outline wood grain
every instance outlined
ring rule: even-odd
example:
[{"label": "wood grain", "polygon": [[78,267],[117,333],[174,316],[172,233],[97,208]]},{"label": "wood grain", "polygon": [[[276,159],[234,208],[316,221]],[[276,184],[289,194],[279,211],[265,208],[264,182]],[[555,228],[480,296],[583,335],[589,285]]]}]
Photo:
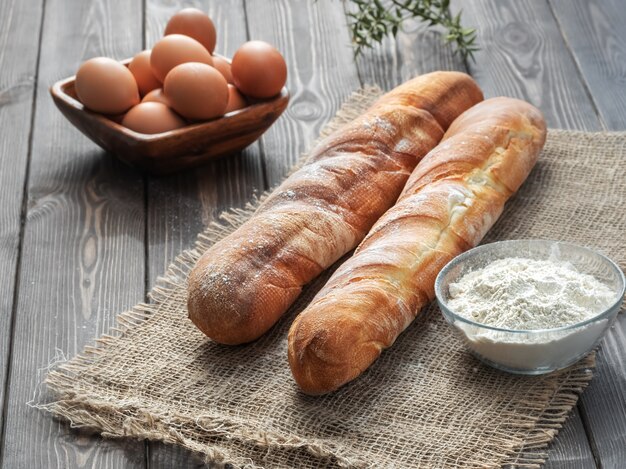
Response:
[{"label": "wood grain", "polygon": [[270,186],[277,184],[293,165],[299,155],[307,149],[318,136],[321,128],[333,116],[346,97],[360,85],[347,31],[342,3],[335,0],[278,0],[271,2],[264,0],[246,0],[246,7],[249,32],[252,39],[264,40],[276,46],[285,57],[288,69],[287,86],[292,96],[288,109],[276,123],[261,139],[267,168],[267,179]]},{"label": "wood grain", "polygon": [[609,130],[626,130],[626,30],[624,26],[626,19],[626,12],[623,0],[549,0],[566,41],[575,59],[599,111],[600,116]]},{"label": "wood grain", "polygon": [[0,138],[0,239],[0,331],[0,452],[2,446],[3,420],[5,405],[5,393],[10,356],[14,293],[21,229],[21,221],[23,202],[23,191],[28,166],[31,122],[41,19],[43,2],[39,0],[22,1],[16,0],[9,0],[0,3],[0,95],[0,126],[3,135],[11,138]]},{"label": "wood grain", "polygon": [[[545,0],[523,0],[511,2],[469,0],[463,3],[464,24],[478,28],[478,39],[481,50],[476,53],[476,63],[469,62],[469,70],[479,83],[487,97],[503,95],[524,99],[538,106],[546,116],[549,126],[585,130],[598,130],[601,126],[581,77]],[[595,466],[592,452],[579,413],[574,412],[549,448],[548,462],[553,467],[569,467],[575,465],[591,468]]]},{"label": "wood grain", "polygon": [[626,458],[626,314],[622,311],[600,346],[597,357],[597,364],[593,379],[589,387],[583,394],[581,398],[581,412],[591,443],[595,455],[601,462],[603,468],[624,468]]},{"label": "wood grain", "polygon": [[114,442],[87,437],[25,404],[40,390],[45,368],[55,357],[75,355],[113,325],[115,313],[130,307],[144,296],[144,223],[143,186],[141,176],[108,158],[66,122],[55,108],[47,92],[50,84],[75,71],[80,61],[101,54],[123,59],[139,47],[141,42],[141,0],[119,1],[48,0],[46,4],[37,90],[27,214],[25,225],[11,368],[11,375],[3,452],[3,467],[12,469],[97,467],[102,468],[139,468],[145,466],[143,444]]},{"label": "wood grain", "polygon": [[[292,97],[288,109],[262,139],[267,168],[266,174],[260,160],[261,150],[258,146],[251,147],[239,157],[203,168],[194,176],[188,175],[149,181],[149,276],[151,280],[161,273],[176,254],[191,244],[199,230],[222,210],[231,206],[242,206],[251,196],[278,182],[286,173],[299,155],[317,135],[322,124],[329,119],[346,96],[359,85],[349,48],[336,47],[337,39],[348,44],[340,3],[331,1],[313,2],[302,0],[297,2],[238,2],[230,2],[227,7],[221,2],[195,2],[194,6],[207,10],[215,22],[218,35],[217,51],[229,57],[247,39],[246,30],[250,30],[250,39],[263,39],[275,45],[284,54],[288,64],[289,78],[287,85]],[[177,448],[170,448],[163,445],[151,445],[149,461],[151,467],[185,467],[199,464],[197,458]],[[170,3],[148,0],[147,25],[148,45],[157,38],[170,15],[187,3]],[[335,67],[335,61],[339,58],[347,62],[347,66]],[[326,92],[333,82],[336,90]],[[180,194],[180,198],[171,198],[172,193]],[[314,55],[316,63],[309,62]],[[308,17],[312,11],[314,18]]]},{"label": "wood grain", "polygon": [[[610,130],[626,130],[626,31],[624,27],[626,15],[623,2],[616,0],[550,0],[553,11],[573,56],[577,63],[605,127]],[[581,413],[591,440],[592,447],[597,458],[605,468],[622,467],[626,464],[626,315],[622,312],[602,343],[598,354],[597,367],[593,380],[581,399]]]},{"label": "wood grain", "polygon": [[[579,119],[568,122],[560,117],[559,108],[550,96],[553,84],[563,80],[562,70],[551,70],[550,54],[546,53],[535,57],[536,51],[549,50],[552,55],[566,51],[555,24],[546,24],[543,28],[534,26],[538,34],[524,34],[512,38],[509,45],[500,41],[504,30],[510,28],[513,22],[519,30],[527,31],[527,22],[532,28],[538,19],[535,14],[535,4],[520,4],[488,2],[463,2],[464,24],[470,27],[478,26],[480,50],[476,55],[476,62],[471,64],[469,71],[479,82],[486,96],[508,95],[530,100],[541,107],[556,125],[576,128]],[[382,46],[367,52],[358,62],[360,76],[364,83],[375,83],[387,90],[414,75],[438,69],[448,69],[468,71],[459,57],[452,54],[450,46],[443,45],[441,36],[437,32],[427,31],[418,23],[412,23],[395,39],[387,39]],[[566,467],[569,463],[581,467],[594,467],[593,458],[579,414],[575,410],[550,450],[548,467]],[[583,119],[591,127],[599,125],[592,114],[591,119]],[[575,66],[570,62],[565,65],[576,74]],[[528,57],[517,57],[518,52],[525,52]],[[541,73],[528,68],[532,66],[536,69],[545,68]],[[578,89],[583,90],[582,82],[578,80]],[[588,102],[587,109],[593,107]],[[492,57],[494,49],[496,58]],[[536,44],[528,44],[532,40]]]},{"label": "wood grain", "polygon": [[596,467],[594,459],[578,408],[574,408],[557,436],[549,448],[548,458],[542,469],[592,469]]},{"label": "wood grain", "polygon": [[[149,179],[148,200],[149,277],[151,285],[156,277],[164,272],[169,264],[178,253],[192,244],[200,231],[223,210],[231,206],[243,206],[254,194],[264,191],[263,170],[258,143],[254,144],[240,154],[221,159],[196,170],[161,178]],[[192,3],[197,7],[207,11],[214,21],[218,35],[216,51],[231,57],[239,46],[247,40],[244,8],[242,1],[229,2],[227,6],[217,0]],[[177,11],[184,7],[189,6],[189,2],[174,2],[162,0],[148,0],[146,15],[146,41],[148,48],[161,36],[168,19]]]},{"label": "wood grain", "polygon": [[[146,41],[148,47],[160,34],[168,17],[183,6],[197,6],[209,11],[218,28],[218,51],[231,55],[250,29],[251,37],[273,41],[285,54],[290,71],[291,108],[263,140],[264,155],[256,144],[241,155],[216,162],[194,172],[147,180],[147,220],[144,211],[143,175],[112,162],[64,121],[47,96],[47,85],[74,72],[80,60],[101,54],[124,58],[141,49],[141,0],[110,0],[74,1],[47,0],[28,200],[11,372],[2,468],[53,467],[144,467],[143,444],[110,442],[74,431],[25,406],[43,375],[37,369],[48,364],[58,349],[70,357],[112,325],[114,314],[142,299],[145,273],[150,286],[176,254],[193,242],[197,233],[225,207],[244,204],[253,194],[280,180],[300,152],[308,146],[345,97],[363,81],[388,89],[416,74],[438,69],[462,69],[462,63],[441,46],[437,35],[410,24],[408,31],[361,58],[356,73],[340,1],[276,0],[193,1],[147,0]],[[624,11],[618,0],[550,0],[566,41],[562,37],[545,0],[507,2],[468,0],[462,3],[466,23],[479,26],[481,50],[470,69],[488,95],[504,94],[524,98],[542,107],[551,126],[587,129],[600,129],[594,104],[609,129],[626,128],[624,82]],[[38,24],[42,0],[0,2],[0,124],[5,138],[0,139],[0,260],[5,262],[0,278],[0,380],[4,379],[8,326],[14,272],[22,185],[24,179]],[[618,467],[626,460],[624,431],[626,374],[626,317],[623,313],[600,349],[597,374],[582,398],[582,414],[603,467]],[[553,444],[546,468],[595,467],[579,413],[574,412]],[[150,467],[202,467],[197,459],[177,448],[150,446]],[[144,238],[147,234],[148,266],[144,273]],[[266,176],[260,157],[268,160]]]},{"label": "wood grain", "polygon": [[[190,247],[203,227],[218,216],[220,212],[230,207],[242,207],[256,194],[265,190],[264,171],[259,145],[255,143],[239,154],[220,159],[195,170],[176,175],[148,180],[148,286],[152,287],[157,277],[165,272],[166,268],[181,251]],[[218,37],[215,52],[231,57],[239,46],[247,40],[245,13],[243,0],[225,2],[218,0],[189,2],[183,1],[148,0],[146,6],[146,44],[149,48],[161,35],[169,18],[177,11],[190,5],[206,11],[215,23]],[[154,443],[149,443],[148,464],[150,468],[195,467],[205,467],[199,458],[181,447]]]},{"label": "wood grain", "polygon": [[469,62],[469,70],[489,97],[504,95],[525,99],[540,108],[544,113],[549,127],[570,128],[584,130],[595,130],[599,128],[599,122],[592,103],[588,96],[581,77],[560,33],[546,0],[521,0],[513,2],[501,2],[493,0],[465,0],[463,4],[464,21],[467,25],[478,28],[481,50],[475,54],[476,64]]}]

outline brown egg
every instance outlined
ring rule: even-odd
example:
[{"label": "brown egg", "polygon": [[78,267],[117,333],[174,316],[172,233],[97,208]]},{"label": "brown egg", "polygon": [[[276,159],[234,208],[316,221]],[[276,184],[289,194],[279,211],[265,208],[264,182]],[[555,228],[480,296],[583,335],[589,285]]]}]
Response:
[{"label": "brown egg", "polygon": [[229,94],[228,103],[225,113],[228,113],[237,110],[241,109],[247,106],[247,102],[241,93],[237,89],[234,85],[228,84],[228,90]]},{"label": "brown egg", "polygon": [[213,56],[213,66],[224,76],[228,83],[233,84],[233,79],[231,71],[231,66],[229,62],[223,58],[218,56]]},{"label": "brown egg", "polygon": [[214,24],[207,14],[196,8],[185,8],[171,17],[166,26],[164,34],[166,36],[172,34],[180,34],[188,36],[198,41],[211,53],[214,51],[216,42],[216,32]]},{"label": "brown egg", "polygon": [[171,108],[171,103],[169,99],[165,95],[162,88],[158,88],[153,90],[145,95],[141,102],[159,102],[166,105]]},{"label": "brown egg", "polygon": [[157,79],[163,82],[168,72],[178,65],[189,62],[198,62],[210,65],[213,65],[213,60],[211,56],[204,46],[194,39],[180,34],[173,34],[165,37],[157,42],[154,46],[151,53],[151,67]]},{"label": "brown egg", "polygon": [[142,102],[129,110],[124,117],[122,121],[122,125],[136,132],[147,134],[156,134],[180,128],[186,125],[183,119],[164,104],[155,102]]},{"label": "brown egg", "polygon": [[90,110],[106,114],[121,114],[139,102],[139,94],[137,84],[131,72],[122,64],[112,59],[104,57],[99,57],[88,60],[81,65],[76,75],[75,84],[76,93],[80,101]]},{"label": "brown egg", "polygon": [[156,78],[151,69],[150,60],[151,50],[145,50],[135,55],[127,67],[133,75],[137,83],[141,96],[143,96],[155,89],[161,87],[160,81]]},{"label": "brown egg", "polygon": [[278,50],[266,42],[260,41],[249,41],[241,46],[236,52],[232,60],[231,70],[235,86],[243,93],[249,96],[257,98],[267,98],[277,95],[286,83],[287,71],[285,60]]},{"label": "brown egg", "polygon": [[185,63],[174,68],[167,76],[164,83],[164,92],[177,112],[188,119],[197,120],[205,120],[224,115],[228,102],[228,86],[226,80],[214,67],[201,63]]}]

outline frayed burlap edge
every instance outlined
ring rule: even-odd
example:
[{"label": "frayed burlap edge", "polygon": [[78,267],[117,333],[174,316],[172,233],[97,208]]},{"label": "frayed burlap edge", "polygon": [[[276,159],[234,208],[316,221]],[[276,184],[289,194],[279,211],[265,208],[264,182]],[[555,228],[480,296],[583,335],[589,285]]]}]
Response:
[{"label": "frayed burlap edge", "polygon": [[[53,402],[38,402],[37,398],[30,404],[69,422],[71,427],[91,429],[106,437],[130,437],[180,445],[198,454],[208,463],[228,464],[243,468],[259,468],[252,460],[231,457],[216,447],[208,447],[186,436],[183,427],[190,424],[188,416],[160,415],[152,409],[140,408],[132,402],[112,402],[105,400],[96,400],[90,395],[78,392],[74,384],[76,376],[93,363],[96,358],[110,347],[115,347],[116,340],[158,313],[161,305],[179,290],[186,287],[187,276],[201,255],[213,244],[229,234],[251,217],[271,191],[267,191],[242,208],[233,208],[220,214],[218,222],[213,222],[199,235],[194,247],[178,255],[165,274],[159,278],[149,294],[151,304],[141,303],[117,316],[117,325],[106,334],[95,340],[95,345],[85,347],[84,352],[71,360],[57,365],[48,373],[45,382],[54,395]],[[504,454],[498,454],[497,459],[504,460],[504,466],[538,468],[545,462],[547,446],[554,438],[577,401],[579,395],[589,383],[595,363],[594,352],[564,372],[568,373],[567,385],[555,390],[541,388],[536,396],[529,395],[527,405],[537,411],[536,402],[542,402],[546,394],[554,396],[538,417],[529,416],[526,420],[507,422],[518,433],[527,432],[522,446],[503,435]],[[368,463],[327,444],[316,444],[293,435],[286,436],[264,431],[243,428],[240,423],[215,416],[199,416],[194,423],[198,430],[209,436],[235,438],[260,447],[303,448],[313,456],[332,461],[341,467],[363,467]],[[362,113],[382,93],[378,87],[368,87],[353,93],[334,118],[323,128],[320,139]],[[294,170],[306,161],[304,154],[294,166]],[[552,133],[577,133],[552,129]]]}]

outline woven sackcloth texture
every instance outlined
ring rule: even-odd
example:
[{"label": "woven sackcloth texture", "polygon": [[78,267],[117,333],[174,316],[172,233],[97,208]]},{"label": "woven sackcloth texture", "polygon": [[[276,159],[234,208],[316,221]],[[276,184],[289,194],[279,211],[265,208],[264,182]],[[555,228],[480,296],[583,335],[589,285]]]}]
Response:
[{"label": "woven sackcloth texture", "polygon": [[[208,461],[252,468],[374,467],[379,468],[479,468],[504,466],[539,467],[545,458],[545,450],[592,377],[593,354],[568,369],[541,377],[520,377],[489,369],[471,356],[444,321],[435,306],[428,307],[366,373],[337,392],[320,398],[300,394],[291,376],[287,361],[287,331],[293,319],[328,278],[328,273],[306,288],[298,302],[268,334],[252,344],[232,347],[215,344],[198,331],[186,316],[186,276],[203,251],[244,222],[258,206],[257,200],[243,209],[231,209],[201,234],[195,247],[181,254],[151,293],[151,304],[141,304],[119,316],[119,326],[79,356],[56,367],[47,375],[48,397],[41,397],[36,405],[70,422],[72,426],[92,429],[108,437],[132,437],[182,445]],[[626,232],[626,134],[570,132],[551,130],[544,152],[526,183],[511,201],[485,241],[521,238],[549,238],[565,240],[596,248],[626,267],[623,237]],[[354,94],[323,131],[325,135],[364,111],[381,92],[370,87]]]}]

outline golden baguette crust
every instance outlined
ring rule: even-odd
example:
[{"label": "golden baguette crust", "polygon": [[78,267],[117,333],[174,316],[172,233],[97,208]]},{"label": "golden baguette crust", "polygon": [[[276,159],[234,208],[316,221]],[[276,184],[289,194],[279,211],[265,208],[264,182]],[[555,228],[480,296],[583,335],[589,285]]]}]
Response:
[{"label": "golden baguette crust", "polygon": [[382,97],[362,116],[325,139],[315,148],[308,163],[286,179],[259,208],[252,218],[230,235],[213,246],[201,257],[189,277],[188,315],[199,329],[215,341],[226,344],[239,344],[254,340],[267,331],[298,297],[303,286],[357,245],[375,222],[395,201],[418,161],[442,139],[445,130],[456,117],[482,99],[482,92],[469,76],[455,72],[437,72],[415,78]]},{"label": "golden baguette crust", "polygon": [[397,203],[380,218],[355,252],[333,275],[307,308],[296,318],[289,332],[289,361],[294,378],[303,391],[310,394],[323,394],[334,390],[357,377],[377,359],[383,349],[390,347],[399,335],[414,319],[422,308],[434,298],[434,281],[441,268],[455,256],[477,244],[501,214],[505,202],[519,187],[529,174],[545,141],[546,129],[541,112],[526,102],[508,98],[493,98],[476,105],[454,121],[439,145],[426,156],[411,175]]}]

